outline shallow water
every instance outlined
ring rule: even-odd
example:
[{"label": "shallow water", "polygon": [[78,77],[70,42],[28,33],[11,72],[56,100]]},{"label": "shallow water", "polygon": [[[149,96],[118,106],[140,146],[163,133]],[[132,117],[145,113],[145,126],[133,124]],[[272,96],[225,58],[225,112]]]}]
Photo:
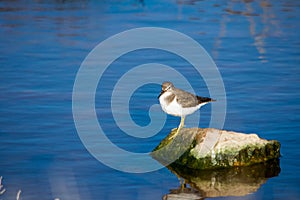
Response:
[{"label": "shallow water", "polygon": [[[237,197],[218,197],[213,199],[300,199],[298,159],[300,155],[298,148],[300,124],[300,67],[299,17],[300,5],[298,1],[167,1],[92,1],[0,1],[0,86],[1,90],[0,97],[0,172],[6,192],[0,197],[4,199],[14,199],[18,190],[22,190],[21,199],[159,199],[180,186],[178,178],[166,168],[151,172],[136,174],[122,172],[107,167],[90,155],[82,143],[77,133],[72,114],[72,94],[75,78],[81,64],[90,51],[98,44],[112,35],[132,28],[145,27],[161,27],[173,29],[188,35],[202,45],[214,60],[222,77],[226,92],[227,108],[224,129],[248,133],[256,133],[262,138],[279,140],[281,144],[280,174],[267,180],[257,191],[245,196]],[[179,118],[169,116],[162,130],[155,136],[143,139],[128,136],[116,125],[111,112],[110,97],[114,86],[121,76],[133,67],[142,64],[155,62],[171,66],[186,76],[198,95],[208,96],[209,92],[201,75],[197,77],[187,61],[173,54],[157,50],[146,49],[126,54],[115,61],[105,73],[98,86],[95,100],[98,119],[109,139],[121,148],[132,152],[143,153],[151,151],[168,132],[179,124]],[[148,84],[136,90],[129,103],[133,120],[143,127],[151,122],[148,113],[150,105],[156,104],[160,88],[159,84]],[[200,127],[206,127],[210,124],[211,105],[201,108]],[[162,114],[160,110],[155,110],[158,114]],[[187,116],[187,125],[191,122]]]}]

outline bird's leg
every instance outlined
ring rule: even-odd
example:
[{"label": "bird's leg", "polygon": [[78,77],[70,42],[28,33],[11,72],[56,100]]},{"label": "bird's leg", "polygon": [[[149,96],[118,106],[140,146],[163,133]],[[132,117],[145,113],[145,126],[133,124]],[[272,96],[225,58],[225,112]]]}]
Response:
[{"label": "bird's leg", "polygon": [[169,138],[170,139],[174,138],[179,132],[182,127],[184,126],[184,122],[185,118],[186,117],[182,116],[181,119],[179,126],[177,129],[176,133]]},{"label": "bird's leg", "polygon": [[180,124],[178,129],[180,129],[184,126],[184,122],[185,118],[183,115],[181,118]]}]

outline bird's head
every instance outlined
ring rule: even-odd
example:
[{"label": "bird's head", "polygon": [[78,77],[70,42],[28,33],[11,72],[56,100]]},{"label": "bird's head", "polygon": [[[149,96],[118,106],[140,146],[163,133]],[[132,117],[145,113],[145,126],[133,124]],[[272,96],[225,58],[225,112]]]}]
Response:
[{"label": "bird's head", "polygon": [[158,99],[164,92],[172,90],[174,87],[173,83],[169,82],[163,82],[162,85],[162,89],[159,96],[158,95]]}]

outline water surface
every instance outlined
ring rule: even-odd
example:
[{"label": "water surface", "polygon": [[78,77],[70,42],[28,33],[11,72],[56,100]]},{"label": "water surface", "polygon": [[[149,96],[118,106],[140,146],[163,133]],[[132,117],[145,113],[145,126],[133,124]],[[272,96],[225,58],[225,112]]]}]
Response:
[{"label": "water surface", "polygon": [[[256,133],[262,138],[278,140],[282,143],[280,165],[281,171],[279,175],[267,180],[257,191],[245,196],[237,197],[220,197],[216,199],[300,199],[298,160],[300,154],[298,149],[300,124],[300,67],[299,16],[300,2],[284,0],[274,2],[268,1],[156,1],[116,0],[107,1],[0,1],[0,90],[0,175],[6,191],[1,198],[6,199],[14,199],[18,190],[22,190],[21,199],[144,199],[159,199],[180,186],[177,177],[166,168],[151,173],[135,174],[119,172],[102,164],[89,154],[78,137],[72,114],[72,90],[77,71],[85,57],[98,43],[115,34],[133,28],[149,26],[169,28],[179,31],[191,37],[201,44],[214,59],[223,78],[227,97],[227,111],[224,129],[248,133]],[[103,96],[111,94],[111,89],[121,75],[132,67],[143,63],[156,62],[171,66],[185,74],[199,95],[209,96],[204,80],[197,76],[193,76],[194,72],[186,61],[175,55],[155,50],[146,50],[126,55],[112,64],[97,91],[96,100],[97,115],[102,121],[104,128],[109,131],[108,137],[119,146],[129,151],[138,152],[150,152],[168,132],[179,124],[179,118],[169,117],[160,133],[151,138],[141,139],[129,137],[116,126],[110,111],[110,99]],[[150,121],[148,114],[149,105],[156,104],[160,88],[157,84],[150,84],[140,88],[131,99],[132,117],[138,125],[147,125]],[[201,127],[208,126],[212,107],[208,106],[201,110]]]}]

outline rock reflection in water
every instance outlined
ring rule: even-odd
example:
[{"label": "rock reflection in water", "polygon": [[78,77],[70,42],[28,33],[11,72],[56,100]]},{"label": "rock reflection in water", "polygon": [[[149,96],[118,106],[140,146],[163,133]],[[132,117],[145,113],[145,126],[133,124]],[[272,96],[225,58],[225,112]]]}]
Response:
[{"label": "rock reflection in water", "polygon": [[[244,196],[255,192],[270,178],[276,176],[280,173],[280,169],[279,160],[277,159],[268,162],[246,167],[237,167],[228,169],[216,170],[194,170],[186,168],[173,164],[167,167],[173,173],[179,178],[183,180],[178,189],[171,189],[169,194],[166,194],[162,199],[178,199],[182,198],[191,199],[202,199],[208,197],[235,196]],[[191,187],[187,187],[188,184]]]}]

